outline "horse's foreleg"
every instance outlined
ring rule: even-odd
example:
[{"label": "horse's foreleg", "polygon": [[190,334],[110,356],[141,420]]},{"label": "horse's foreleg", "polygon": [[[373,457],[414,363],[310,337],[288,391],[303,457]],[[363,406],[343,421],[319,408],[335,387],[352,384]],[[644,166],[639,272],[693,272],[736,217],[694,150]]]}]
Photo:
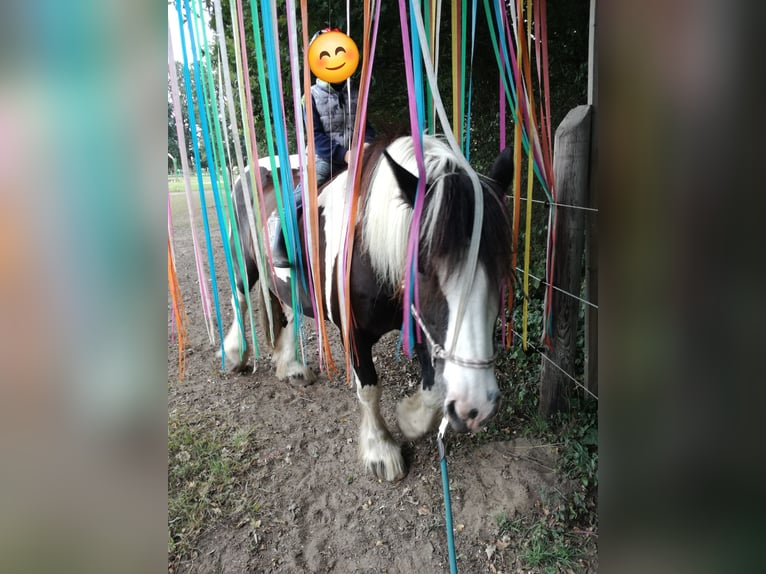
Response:
[{"label": "horse's foreleg", "polygon": [[392,481],[403,478],[405,474],[405,467],[400,447],[393,439],[380,412],[380,403],[381,389],[377,382],[377,377],[371,355],[371,347],[357,341],[359,363],[355,370],[355,377],[358,397],[361,405],[362,415],[360,428],[359,449],[360,457],[365,468],[381,479]]},{"label": "horse's foreleg", "polygon": [[[243,325],[245,320],[247,311],[247,302],[246,295],[238,289],[236,301],[232,295],[233,318],[233,322],[224,340],[225,365],[233,370],[240,371],[246,367],[250,356],[250,346],[246,343],[244,330],[237,319],[237,307],[239,307],[239,312]],[[244,343],[244,350],[242,350],[242,343]],[[220,350],[217,354],[220,358]]]},{"label": "horse's foreleg", "polygon": [[400,430],[408,440],[414,440],[423,436],[437,424],[438,416],[442,412],[445,395],[443,385],[435,383],[434,371],[431,361],[430,354],[426,348],[417,344],[415,349],[420,362],[423,380],[421,389],[416,393],[402,400],[397,406],[397,419]]},{"label": "horse's foreleg", "polygon": [[316,376],[313,371],[297,360],[296,355],[295,336],[293,320],[293,312],[289,307],[284,307],[283,310],[287,323],[281,330],[277,338],[272,359],[276,372],[277,378],[281,380],[289,379],[290,381],[305,385],[311,384],[316,380]]},{"label": "horse's foreleg", "polygon": [[414,440],[420,438],[436,426],[439,416],[443,410],[444,396],[443,389],[433,387],[428,390],[421,389],[414,394],[403,399],[397,406],[397,421],[402,434],[409,440]]}]

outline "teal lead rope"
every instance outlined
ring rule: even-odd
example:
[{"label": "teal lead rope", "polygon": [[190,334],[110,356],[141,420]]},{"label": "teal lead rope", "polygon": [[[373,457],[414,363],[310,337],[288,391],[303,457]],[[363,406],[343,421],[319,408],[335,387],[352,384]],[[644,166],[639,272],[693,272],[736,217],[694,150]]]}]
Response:
[{"label": "teal lead rope", "polygon": [[456,556],[452,520],[451,502],[449,488],[447,465],[446,461],[445,448],[443,440],[446,429],[448,425],[448,418],[445,416],[440,424],[437,436],[437,443],[440,461],[446,517],[446,528],[450,566],[450,570],[451,574],[457,574]]}]

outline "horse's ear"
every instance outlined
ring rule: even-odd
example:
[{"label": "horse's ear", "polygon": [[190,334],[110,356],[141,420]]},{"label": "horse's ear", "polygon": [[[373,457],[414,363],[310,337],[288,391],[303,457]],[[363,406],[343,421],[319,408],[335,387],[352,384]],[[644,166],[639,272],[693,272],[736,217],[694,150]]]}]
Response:
[{"label": "horse's ear", "polygon": [[503,194],[506,194],[513,178],[514,169],[512,153],[512,149],[509,145],[499,154],[494,163],[489,174],[490,178],[497,182]]},{"label": "horse's ear", "polygon": [[410,206],[414,206],[418,183],[418,178],[396,162],[385,149],[383,152],[391,167],[399,187],[404,198]]}]

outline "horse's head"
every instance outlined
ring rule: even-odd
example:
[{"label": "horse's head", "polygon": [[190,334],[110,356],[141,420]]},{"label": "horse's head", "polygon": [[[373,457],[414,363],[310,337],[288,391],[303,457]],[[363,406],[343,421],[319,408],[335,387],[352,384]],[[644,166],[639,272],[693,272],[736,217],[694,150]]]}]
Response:
[{"label": "horse's head", "polygon": [[[432,382],[424,375],[424,385],[435,384],[434,389],[444,393],[444,410],[456,430],[478,431],[498,410],[500,395],[494,369],[494,333],[500,305],[502,287],[510,276],[511,231],[504,201],[504,191],[509,183],[512,166],[509,152],[504,152],[495,163],[490,178],[480,178],[483,206],[483,217],[475,273],[468,261],[475,207],[475,194],[470,177],[458,168],[448,148],[436,139],[424,139],[427,181],[419,248],[419,291],[420,313],[412,311],[424,335],[434,368]],[[405,156],[401,164],[392,155],[386,154],[404,204],[414,206],[418,179],[409,168],[409,158]]]}]

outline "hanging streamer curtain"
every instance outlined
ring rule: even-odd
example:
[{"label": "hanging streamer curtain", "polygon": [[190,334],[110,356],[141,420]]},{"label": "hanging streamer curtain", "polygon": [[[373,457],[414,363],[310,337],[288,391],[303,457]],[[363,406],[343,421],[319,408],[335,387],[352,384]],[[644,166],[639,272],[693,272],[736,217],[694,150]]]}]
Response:
[{"label": "hanging streamer curtain", "polygon": [[[239,100],[235,99],[230,76],[220,0],[214,0],[211,13],[214,17],[222,72],[219,68],[217,83],[212,71],[205,14],[201,0],[176,0],[175,5],[182,42],[184,79],[198,187],[212,289],[212,298],[209,293],[189,200],[201,297],[211,339],[214,331],[212,315],[214,306],[218,333],[222,344],[223,336],[219,297],[219,283],[212,246],[210,222],[207,215],[208,199],[212,193],[218,223],[223,242],[227,273],[233,296],[235,291],[234,265],[247,285],[247,271],[237,229],[238,222],[247,226],[255,241],[255,257],[265,301],[269,303],[268,288],[271,253],[260,231],[268,216],[264,209],[263,183],[260,177],[258,143],[256,139],[247,50],[245,41],[246,27],[242,0],[230,2]],[[302,314],[298,294],[301,286],[310,292],[319,338],[320,362],[335,370],[324,322],[317,239],[319,233],[313,140],[307,146],[302,132],[299,66],[291,66],[291,80],[296,128],[305,211],[304,230],[308,239],[309,253],[301,254],[291,175],[284,90],[281,82],[280,45],[275,4],[251,1],[250,6],[260,101],[271,172],[280,176],[274,178],[277,207],[290,258],[298,268],[291,285],[298,349],[303,354]],[[246,214],[236,213],[239,208],[232,200],[232,155],[236,156],[237,172],[252,193],[254,203],[245,202]],[[298,62],[296,5],[289,1],[288,44],[292,62]],[[304,92],[310,92],[310,79],[305,54],[308,42],[307,9],[303,1]],[[203,157],[209,160],[210,184],[202,179]],[[244,131],[245,155],[241,150],[237,113]],[[240,333],[244,333],[244,319],[234,306]],[[175,71],[172,50],[169,46],[170,75]],[[171,265],[169,275],[171,298],[175,292]],[[172,320],[177,329],[178,306],[174,304]],[[253,324],[251,303],[248,296],[247,305],[249,322]],[[273,314],[267,304],[271,332],[273,337]],[[258,355],[258,343],[252,328],[252,345]],[[191,170],[186,166],[185,173],[187,194]],[[360,104],[359,109],[364,113],[367,107]],[[184,150],[183,137],[178,137]]]},{"label": "hanging streamer curtain", "polygon": [[[242,0],[230,2],[238,91],[232,90],[220,0],[212,0],[220,67],[215,77],[208,44],[208,29],[202,0],[175,0],[183,50],[183,86],[186,90],[194,163],[200,194],[209,279],[192,220],[192,234],[202,306],[211,342],[216,328],[223,343],[218,283],[207,215],[207,197],[212,196],[221,237],[234,239],[222,243],[227,277],[235,296],[235,268],[247,283],[247,271],[236,225],[246,225],[255,240],[255,254],[264,300],[268,301],[271,249],[261,233],[267,218],[259,168],[259,148],[254,117],[262,117],[265,149],[274,178],[276,202],[290,259],[296,267],[291,287],[291,303],[295,313],[296,351],[304,355],[303,317],[299,300],[300,289],[309,291],[317,330],[320,368],[336,371],[325,327],[324,298],[318,248],[319,227],[313,138],[304,136],[302,116],[309,133],[313,133],[312,98],[301,99],[301,93],[310,94],[311,78],[307,63],[309,15],[307,0],[285,0],[287,37],[280,38],[276,3],[249,1],[250,21],[246,23]],[[522,183],[526,181],[525,237],[523,244],[523,291],[528,292],[531,251],[531,208],[535,181],[550,203],[546,266],[545,334],[551,325],[550,309],[556,214],[552,161],[552,146],[545,0],[481,0],[500,77],[501,147],[505,144],[506,109],[514,126],[513,237],[513,264],[516,268],[521,226]],[[419,181],[406,262],[402,335],[403,346],[408,354],[419,336],[409,314],[411,304],[418,308],[417,258],[420,216],[423,208],[425,179],[421,133],[437,133],[436,117],[450,146],[460,157],[473,185],[477,204],[468,256],[469,270],[476,266],[483,197],[478,179],[468,163],[471,145],[471,109],[476,27],[479,0],[450,0],[451,33],[452,123],[448,118],[437,87],[442,0],[429,0],[422,6],[420,0],[398,1],[412,131],[417,160]],[[353,319],[350,302],[350,263],[359,199],[359,187],[368,96],[371,83],[381,2],[365,0],[361,35],[362,61],[347,190],[341,260],[336,277],[341,302],[340,321],[349,375],[353,367]],[[294,200],[289,155],[289,147],[298,148],[304,225],[299,231]],[[235,158],[237,174],[247,182],[253,201],[242,215],[231,198]],[[254,56],[260,109],[258,116],[254,113],[248,56]],[[282,45],[291,62],[288,76],[293,102],[289,106],[282,82]],[[522,343],[527,348],[528,301],[521,307]],[[181,158],[190,215],[192,219],[188,160]],[[470,280],[462,286],[457,325],[462,321]],[[210,183],[202,181],[202,155],[209,160]],[[254,51],[249,55],[245,43],[246,30],[253,33]],[[291,110],[296,133],[288,133],[287,110]],[[235,319],[244,334],[244,319],[235,305]],[[171,85],[175,74],[172,51],[169,47]],[[248,297],[246,318],[253,324],[252,306]],[[306,237],[306,253],[301,253],[300,230]],[[504,327],[506,345],[513,329]],[[259,352],[254,330],[250,344]],[[514,298],[511,290],[506,301],[512,309]],[[179,116],[175,85],[173,103]],[[347,29],[351,23],[347,8]]]}]

